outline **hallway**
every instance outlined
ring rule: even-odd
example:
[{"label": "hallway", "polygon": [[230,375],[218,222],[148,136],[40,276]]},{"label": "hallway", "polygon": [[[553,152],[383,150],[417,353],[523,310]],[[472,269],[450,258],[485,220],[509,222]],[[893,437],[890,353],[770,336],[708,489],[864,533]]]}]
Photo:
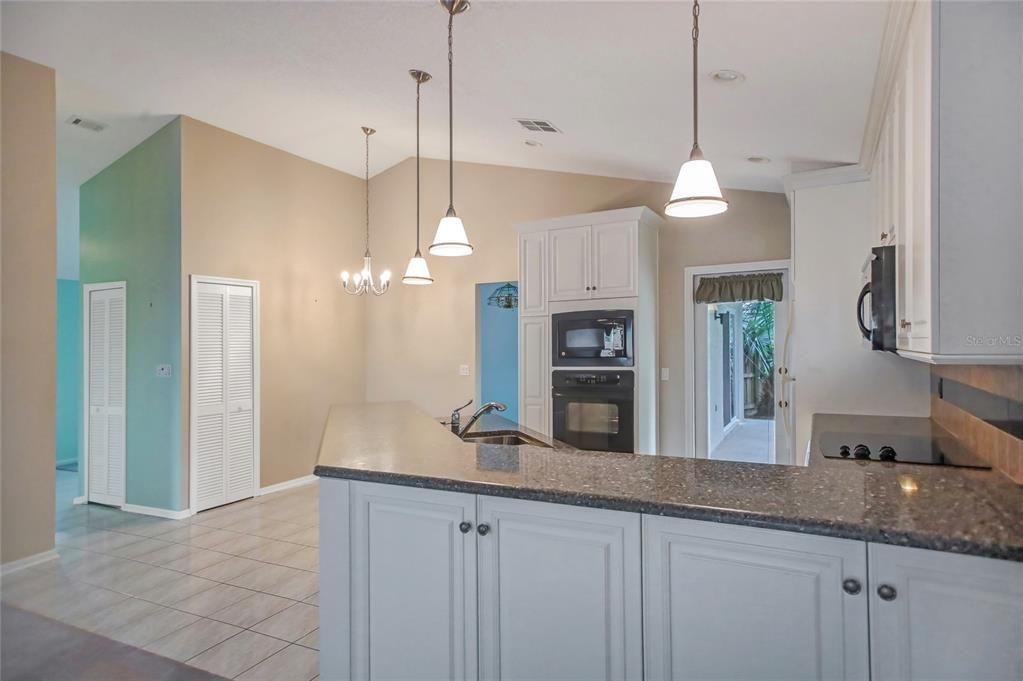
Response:
[{"label": "hallway", "polygon": [[710,454],[709,459],[756,463],[772,463],[772,454],[775,435],[775,424],[773,419],[746,419],[735,426]]}]

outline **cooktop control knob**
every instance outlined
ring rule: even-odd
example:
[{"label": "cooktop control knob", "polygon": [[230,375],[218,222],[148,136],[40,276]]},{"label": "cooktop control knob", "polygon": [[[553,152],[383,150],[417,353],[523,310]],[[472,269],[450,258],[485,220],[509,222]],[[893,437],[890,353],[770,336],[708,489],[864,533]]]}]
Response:
[{"label": "cooktop control knob", "polygon": [[870,450],[867,446],[862,444],[858,444],[853,450],[853,454],[856,459],[870,459]]},{"label": "cooktop control knob", "polygon": [[892,447],[885,445],[880,448],[879,453],[879,459],[883,461],[896,461],[896,451]]},{"label": "cooktop control knob", "polygon": [[839,450],[840,457],[846,458],[850,456],[850,449],[848,445],[842,445]]}]

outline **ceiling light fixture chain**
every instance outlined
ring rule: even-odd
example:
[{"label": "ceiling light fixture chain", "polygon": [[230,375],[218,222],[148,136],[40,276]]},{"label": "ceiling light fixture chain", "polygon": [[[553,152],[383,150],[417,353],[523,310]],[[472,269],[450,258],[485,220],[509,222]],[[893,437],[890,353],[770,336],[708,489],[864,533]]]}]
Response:
[{"label": "ceiling light fixture chain", "polygon": [[369,160],[369,139],[377,130],[363,125],[362,130],[365,136],[365,183],[366,187],[365,234],[366,246],[363,259],[363,268],[351,276],[347,270],[341,272],[340,277],[345,292],[352,295],[363,295],[370,293],[379,296],[386,292],[389,287],[391,276],[390,270],[385,270],[381,273],[379,285],[374,279],[372,268],[372,258],[370,248],[370,219]]}]

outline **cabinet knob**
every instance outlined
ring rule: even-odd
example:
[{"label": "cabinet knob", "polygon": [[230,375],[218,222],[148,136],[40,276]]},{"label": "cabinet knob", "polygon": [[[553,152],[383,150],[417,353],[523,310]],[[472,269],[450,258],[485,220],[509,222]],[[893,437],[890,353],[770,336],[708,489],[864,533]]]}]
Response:
[{"label": "cabinet knob", "polygon": [[471,532],[472,528],[472,523],[466,521],[462,521],[458,526],[460,531],[464,534]]},{"label": "cabinet knob", "polygon": [[585,289],[586,291],[590,291],[591,289],[591,287],[590,286],[586,286]]},{"label": "cabinet knob", "polygon": [[477,530],[480,535],[483,536],[487,535],[491,529],[489,525],[485,523],[478,524]]},{"label": "cabinet knob", "polygon": [[893,586],[886,584],[882,584],[877,589],[877,593],[880,598],[885,601],[892,601],[896,599],[897,595],[897,591]]},{"label": "cabinet knob", "polygon": [[842,584],[843,590],[850,595],[856,595],[860,593],[862,589],[862,586],[860,581],[854,578],[846,578]]}]

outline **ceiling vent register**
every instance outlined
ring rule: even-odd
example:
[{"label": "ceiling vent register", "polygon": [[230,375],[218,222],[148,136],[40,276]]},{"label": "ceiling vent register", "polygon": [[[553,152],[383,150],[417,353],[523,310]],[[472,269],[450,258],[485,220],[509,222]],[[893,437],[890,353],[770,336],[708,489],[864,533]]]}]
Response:
[{"label": "ceiling vent register", "polygon": [[548,121],[539,119],[517,118],[516,120],[523,128],[532,132],[557,133],[561,132],[560,130]]},{"label": "ceiling vent register", "polygon": [[66,122],[73,126],[83,128],[95,132],[102,132],[108,125],[89,119],[84,118],[73,114]]}]

